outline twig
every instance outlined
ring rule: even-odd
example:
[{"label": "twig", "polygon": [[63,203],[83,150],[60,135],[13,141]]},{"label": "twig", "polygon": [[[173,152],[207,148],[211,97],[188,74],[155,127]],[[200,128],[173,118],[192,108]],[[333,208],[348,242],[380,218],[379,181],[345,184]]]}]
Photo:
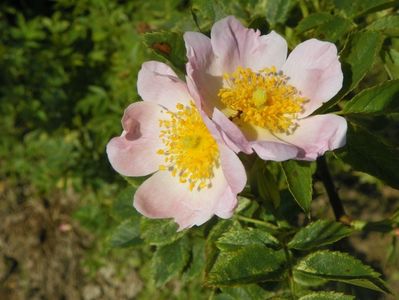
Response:
[{"label": "twig", "polygon": [[340,198],[338,194],[330,173],[328,167],[327,163],[324,156],[318,157],[317,164],[318,170],[325,188],[336,219],[336,220],[346,224],[350,223],[350,218],[346,214]]}]

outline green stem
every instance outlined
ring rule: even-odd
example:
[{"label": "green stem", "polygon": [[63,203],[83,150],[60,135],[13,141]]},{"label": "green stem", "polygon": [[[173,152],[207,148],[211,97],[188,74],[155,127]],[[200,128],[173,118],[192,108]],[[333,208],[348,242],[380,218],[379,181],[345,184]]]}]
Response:
[{"label": "green stem", "polygon": [[295,282],[293,276],[293,267],[291,261],[291,256],[288,249],[284,243],[283,246],[284,251],[288,266],[288,283],[290,288],[291,294],[291,298],[294,300],[296,299],[296,295]]},{"label": "green stem", "polygon": [[385,64],[384,63],[384,68],[390,80],[393,80],[394,79],[392,74],[387,65]]},{"label": "green stem", "polygon": [[277,231],[278,227],[270,223],[263,221],[247,217],[241,216],[242,215],[237,215],[236,217],[237,219],[242,221],[259,225],[266,227],[274,231]]},{"label": "green stem", "polygon": [[304,0],[300,0],[299,2],[299,6],[301,11],[304,18],[308,16],[309,14],[309,13],[308,9]]},{"label": "green stem", "polygon": [[319,12],[320,11],[320,7],[319,2],[318,0],[312,0],[313,5],[316,11]]}]

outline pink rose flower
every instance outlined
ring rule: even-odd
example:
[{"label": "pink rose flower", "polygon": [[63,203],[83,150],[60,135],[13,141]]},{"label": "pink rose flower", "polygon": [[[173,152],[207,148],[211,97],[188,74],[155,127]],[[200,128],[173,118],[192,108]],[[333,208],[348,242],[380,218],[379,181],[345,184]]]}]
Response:
[{"label": "pink rose flower", "polygon": [[334,44],[313,39],[301,43],[287,56],[287,43],[282,37],[273,31],[265,36],[256,31],[243,27],[239,21],[230,16],[215,23],[211,31],[211,38],[196,32],[188,32],[184,35],[188,59],[187,67],[188,83],[191,94],[195,95],[195,100],[217,125],[225,142],[236,152],[242,151],[248,154],[255,151],[262,159],[280,161],[289,159],[314,160],[328,150],[339,148],[345,144],[347,125],[345,118],[332,114],[310,115],[319,107],[334,96],[342,87],[343,75]]},{"label": "pink rose flower", "polygon": [[121,136],[112,138],[107,146],[107,152],[110,163],[116,171],[125,176],[144,176],[154,173],[138,189],[134,196],[134,207],[142,214],[150,218],[173,218],[179,225],[179,230],[204,223],[214,215],[224,218],[230,218],[237,203],[237,194],[244,188],[246,181],[246,174],[242,164],[234,152],[226,146],[214,124],[195,107],[185,83],[179,79],[172,69],[163,63],[152,61],[144,63],[138,75],[138,92],[144,101],[133,103],[125,111],[122,121],[123,131]]}]

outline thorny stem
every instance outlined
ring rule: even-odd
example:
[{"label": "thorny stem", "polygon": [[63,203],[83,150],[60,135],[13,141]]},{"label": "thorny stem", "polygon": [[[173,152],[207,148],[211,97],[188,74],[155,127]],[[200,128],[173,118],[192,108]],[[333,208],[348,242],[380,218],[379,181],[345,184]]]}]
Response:
[{"label": "thorny stem", "polygon": [[345,223],[350,223],[350,218],[346,214],[340,198],[338,194],[330,173],[328,167],[327,163],[324,156],[318,157],[317,164],[318,170],[322,180],[328,196],[330,204],[331,204],[336,220]]}]

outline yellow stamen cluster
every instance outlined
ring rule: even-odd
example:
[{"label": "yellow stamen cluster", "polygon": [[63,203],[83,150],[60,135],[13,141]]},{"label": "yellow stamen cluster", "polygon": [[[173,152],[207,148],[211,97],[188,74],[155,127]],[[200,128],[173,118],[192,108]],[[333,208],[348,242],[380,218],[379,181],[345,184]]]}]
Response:
[{"label": "yellow stamen cluster", "polygon": [[188,183],[190,191],[195,188],[198,190],[211,186],[211,180],[214,176],[214,170],[219,167],[219,150],[216,142],[208,130],[194,104],[190,102],[190,105],[185,106],[182,104],[176,104],[177,112],[166,111],[168,117],[160,121],[161,132],[160,137],[165,147],[157,151],[157,154],[165,156],[165,165],[160,165],[160,170],[169,170],[173,176],[178,176],[181,183]]},{"label": "yellow stamen cluster", "polygon": [[257,73],[248,68],[238,67],[235,72],[228,74],[224,74],[225,87],[219,90],[218,96],[229,112],[234,111],[235,113],[231,116],[233,121],[238,120],[268,129],[273,133],[291,133],[297,126],[296,120],[299,113],[303,111],[303,104],[308,101],[306,98],[302,97],[297,89],[288,83],[288,77],[281,72],[277,72],[275,66],[261,70]]}]

